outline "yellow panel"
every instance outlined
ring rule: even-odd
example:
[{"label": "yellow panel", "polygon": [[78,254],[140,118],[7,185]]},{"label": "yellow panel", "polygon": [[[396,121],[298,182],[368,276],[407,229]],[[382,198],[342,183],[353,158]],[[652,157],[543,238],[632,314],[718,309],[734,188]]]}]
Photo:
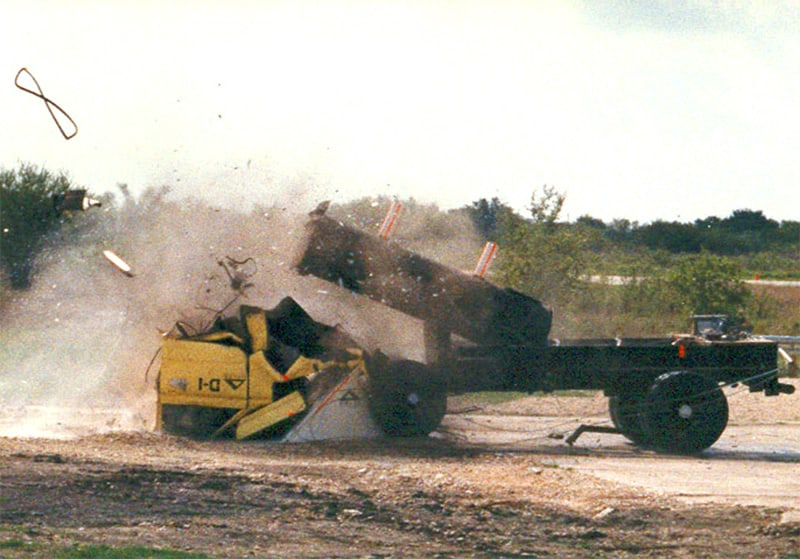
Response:
[{"label": "yellow panel", "polygon": [[245,353],[239,348],[225,345],[192,341],[168,339],[164,340],[162,362],[159,377],[159,392],[162,402],[189,405],[206,405],[214,407],[244,407],[247,399],[247,361]]},{"label": "yellow panel", "polygon": [[[196,394],[174,393],[161,393],[161,404],[178,405],[183,405],[218,408],[228,408],[239,409],[247,407],[248,403],[246,399],[236,397],[206,396]],[[259,404],[269,403],[270,402],[261,400]],[[251,407],[255,403],[250,401]]]},{"label": "yellow panel", "polygon": [[257,410],[243,418],[239,422],[236,429],[236,439],[242,439],[247,438],[257,434],[274,425],[305,410],[306,406],[305,402],[301,394],[297,390],[275,402]]},{"label": "yellow panel", "polygon": [[218,331],[191,337],[193,341],[210,342],[225,342],[229,341],[240,346],[244,346],[244,340],[238,336],[231,332],[225,331]]},{"label": "yellow panel", "polygon": [[245,317],[246,326],[251,338],[251,342],[252,352],[254,353],[266,350],[268,346],[268,331],[266,315],[264,311],[247,314]]},{"label": "yellow panel", "polygon": [[249,396],[251,399],[263,399],[272,400],[272,389],[274,382],[282,382],[286,379],[268,362],[263,352],[259,352],[249,356],[250,386],[250,392]]},{"label": "yellow panel", "polygon": [[293,380],[297,378],[308,376],[324,368],[326,364],[319,360],[300,356],[295,361],[290,368],[286,371],[285,376],[287,380]]},{"label": "yellow panel", "polygon": [[162,361],[189,360],[194,361],[209,361],[230,363],[237,362],[237,366],[243,366],[245,353],[239,348],[222,344],[209,343],[201,341],[192,341],[167,338],[163,344],[163,357]]},{"label": "yellow panel", "polygon": [[[317,372],[325,370],[334,367],[340,367],[352,370],[358,368],[364,368],[363,350],[357,349],[352,349],[348,348],[345,353],[352,358],[346,361],[338,360],[322,361],[301,356],[296,360],[284,375],[284,380],[293,380],[302,377],[307,377]],[[341,355],[338,357],[345,357],[345,355]]]}]

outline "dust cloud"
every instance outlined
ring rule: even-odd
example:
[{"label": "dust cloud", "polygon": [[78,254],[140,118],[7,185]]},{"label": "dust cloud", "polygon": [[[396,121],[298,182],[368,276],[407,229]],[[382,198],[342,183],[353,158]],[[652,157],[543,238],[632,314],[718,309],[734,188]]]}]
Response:
[{"label": "dust cloud", "polygon": [[[207,202],[191,198],[176,198],[165,191],[149,190],[137,199],[127,196],[121,203],[76,216],[42,254],[32,288],[23,292],[7,292],[0,310],[0,436],[33,436],[64,437],[112,431],[152,429],[154,423],[159,349],[163,333],[180,321],[199,331],[210,325],[217,311],[234,314],[241,303],[270,308],[287,296],[293,296],[316,320],[343,328],[366,349],[423,360],[420,322],[316,278],[299,276],[291,267],[302,241],[307,208],[288,209],[283,205],[255,206],[248,212],[209,206]],[[411,241],[431,256],[456,254],[444,245],[461,246],[465,243],[447,242],[418,230]],[[220,262],[240,262],[247,279],[237,292]],[[103,257],[103,250],[112,250],[131,266],[133,277],[125,276]],[[413,220],[409,220],[406,231],[413,231]]]}]

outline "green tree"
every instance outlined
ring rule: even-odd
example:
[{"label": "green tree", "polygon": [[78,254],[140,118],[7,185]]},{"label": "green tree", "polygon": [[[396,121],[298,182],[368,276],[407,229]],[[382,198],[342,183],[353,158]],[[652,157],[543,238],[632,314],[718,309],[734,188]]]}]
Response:
[{"label": "green tree", "polygon": [[701,238],[700,234],[695,226],[687,224],[658,220],[650,224],[640,227],[637,231],[637,236],[645,246],[651,249],[663,249],[673,253],[698,253],[701,248]]},{"label": "green tree", "polygon": [[585,283],[580,279],[587,273],[588,263],[587,239],[581,228],[570,227],[558,221],[566,197],[553,188],[545,186],[542,190],[533,193],[530,207],[531,219],[525,219],[515,214],[504,215],[502,227],[505,236],[499,240],[500,248],[498,268],[498,278],[502,284],[553,303],[562,303],[568,301],[577,289],[581,289]]},{"label": "green tree", "polygon": [[800,249],[800,222],[796,221],[782,221],[779,229],[778,238],[783,245],[793,246]]},{"label": "green tree", "polygon": [[589,228],[595,229],[599,231],[604,231],[608,229],[607,224],[600,219],[587,214],[581,216],[576,220],[576,224],[582,226]]},{"label": "green tree", "polygon": [[513,213],[512,209],[501,201],[496,196],[489,201],[485,198],[476,201],[464,208],[482,239],[486,241],[495,241],[503,235],[502,226],[505,217]]},{"label": "green tree", "polygon": [[778,230],[780,224],[776,221],[768,218],[760,210],[756,211],[747,209],[734,210],[731,215],[720,222],[722,226],[728,228],[732,231],[738,233],[748,233],[753,232],[768,235]]},{"label": "green tree", "polygon": [[40,169],[33,165],[23,163],[15,170],[0,169],[0,263],[13,289],[25,289],[30,287],[33,274],[36,256],[43,246],[46,236],[56,230],[60,224],[61,218],[55,206],[54,197],[65,194],[70,188],[71,182],[64,173],[54,174],[45,169]]},{"label": "green tree", "polygon": [[629,244],[633,239],[635,233],[639,226],[638,222],[629,220],[624,218],[616,218],[610,223],[606,231],[606,235],[609,240],[621,246]]},{"label": "green tree", "polygon": [[682,258],[678,261],[676,266],[666,273],[665,281],[683,308],[688,313],[722,313],[741,317],[752,293],[740,278],[742,272],[738,262],[729,258],[704,253],[699,255]]},{"label": "green tree", "polygon": [[557,191],[554,187],[543,185],[541,192],[534,191],[531,196],[531,201],[529,208],[534,224],[551,228],[555,227],[566,199],[566,195]]}]

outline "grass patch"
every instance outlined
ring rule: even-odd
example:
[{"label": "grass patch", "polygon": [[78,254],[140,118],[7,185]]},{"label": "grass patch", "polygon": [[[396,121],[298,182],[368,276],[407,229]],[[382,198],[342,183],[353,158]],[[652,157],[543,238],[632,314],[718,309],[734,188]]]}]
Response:
[{"label": "grass patch", "polygon": [[550,396],[563,397],[593,397],[597,391],[587,390],[561,390],[548,393],[540,392],[529,393],[523,392],[504,391],[500,392],[487,391],[483,391],[464,394],[450,398],[461,405],[497,405],[523,398],[530,397],[546,397]]},{"label": "grass patch", "polygon": [[23,540],[17,539],[10,539],[12,540],[0,541],[0,549],[7,549],[9,550],[14,549],[18,549],[28,547],[32,544]]},{"label": "grass patch", "polygon": [[479,404],[484,405],[494,405],[516,400],[528,396],[528,394],[523,392],[495,392],[484,391],[480,392],[475,392],[461,395],[454,397],[459,401],[463,403]]},{"label": "grass patch", "polygon": [[54,559],[212,559],[210,555],[169,550],[154,549],[138,546],[115,548],[102,545],[92,545],[88,546],[81,546],[57,551],[53,554]]}]

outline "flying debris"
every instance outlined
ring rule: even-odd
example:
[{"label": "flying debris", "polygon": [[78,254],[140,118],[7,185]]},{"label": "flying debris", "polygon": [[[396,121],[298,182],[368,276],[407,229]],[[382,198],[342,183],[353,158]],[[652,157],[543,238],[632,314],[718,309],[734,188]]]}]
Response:
[{"label": "flying debris", "polygon": [[104,256],[107,260],[124,274],[129,277],[134,277],[131,267],[123,260],[111,250],[104,250],[103,253]]},{"label": "flying debris", "polygon": [[[18,72],[15,78],[15,84],[17,88],[43,100],[48,111],[62,135],[67,140],[72,138],[78,133],[78,126],[69,114],[56,103],[44,95],[43,90],[34,76],[27,68],[23,67]],[[27,75],[36,87],[36,91],[24,86],[20,82],[20,77],[23,73]],[[71,124],[73,129],[70,131],[65,130],[53,109],[59,113]]]},{"label": "flying debris", "polygon": [[93,207],[99,207],[103,205],[99,200],[89,197],[86,190],[82,189],[67,190],[64,194],[55,195],[53,198],[54,207],[60,215],[67,211],[85,211]]},{"label": "flying debris", "polygon": [[310,212],[309,211],[309,216],[313,219],[317,219],[322,217],[327,211],[331,203],[329,199],[318,204],[316,208]]},{"label": "flying debris", "polygon": [[255,285],[248,281],[256,274],[257,270],[256,264],[254,258],[247,258],[241,261],[238,261],[228,256],[223,260],[218,260],[218,265],[223,268],[230,281],[230,285],[231,289],[240,295],[244,295],[245,290]]}]

